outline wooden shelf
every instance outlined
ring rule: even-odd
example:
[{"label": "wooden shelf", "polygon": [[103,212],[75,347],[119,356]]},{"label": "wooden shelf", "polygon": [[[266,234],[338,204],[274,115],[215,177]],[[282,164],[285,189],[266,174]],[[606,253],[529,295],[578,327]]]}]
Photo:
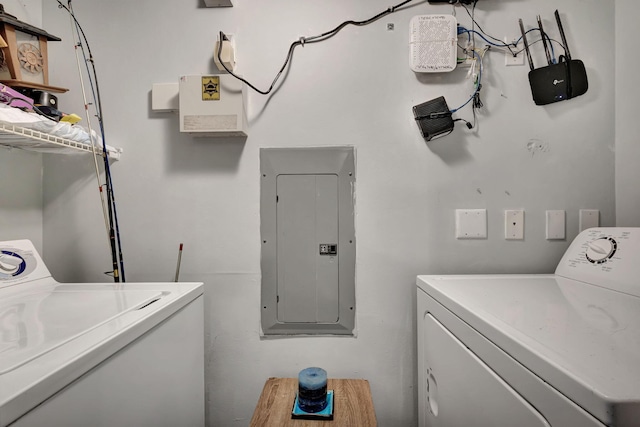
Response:
[{"label": "wooden shelf", "polygon": [[[89,145],[27,128],[0,122],[0,145],[10,147],[20,148],[21,149],[54,153],[58,150],[70,149],[88,153],[93,153],[93,148]],[[110,159],[118,160],[122,153],[122,149],[108,147],[108,155]],[[103,156],[103,152],[102,147],[96,147],[96,155]]]},{"label": "wooden shelf", "polygon": [[0,80],[0,82],[8,86],[15,88],[21,88],[36,89],[44,91],[59,93],[64,93],[69,90],[66,88],[59,87],[42,84],[31,82],[23,81],[12,79],[6,80]]}]

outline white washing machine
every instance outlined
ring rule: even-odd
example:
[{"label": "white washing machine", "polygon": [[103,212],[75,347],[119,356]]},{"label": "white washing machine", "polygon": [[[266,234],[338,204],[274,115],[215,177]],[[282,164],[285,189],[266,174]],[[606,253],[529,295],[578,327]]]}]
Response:
[{"label": "white washing machine", "polygon": [[483,275],[417,276],[419,427],[473,427],[528,426],[574,427],[608,426],[623,427],[640,426],[640,228],[594,228],[582,232],[571,244],[552,275]]},{"label": "white washing machine", "polygon": [[204,380],[203,283],[61,284],[54,280],[30,240],[0,242],[0,427],[92,426],[204,426]]}]

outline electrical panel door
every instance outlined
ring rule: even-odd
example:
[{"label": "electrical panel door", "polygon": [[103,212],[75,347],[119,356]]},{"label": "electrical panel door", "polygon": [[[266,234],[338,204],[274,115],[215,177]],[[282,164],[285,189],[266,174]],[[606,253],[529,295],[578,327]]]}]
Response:
[{"label": "electrical panel door", "polygon": [[[324,323],[337,322],[339,315],[338,289],[339,285],[337,252],[338,232],[338,180],[336,175],[279,175],[277,179],[277,252],[278,256],[277,279],[278,302],[277,307],[277,319],[281,322],[299,322]],[[327,253],[327,250],[321,250],[325,244],[336,248],[335,254]]]}]

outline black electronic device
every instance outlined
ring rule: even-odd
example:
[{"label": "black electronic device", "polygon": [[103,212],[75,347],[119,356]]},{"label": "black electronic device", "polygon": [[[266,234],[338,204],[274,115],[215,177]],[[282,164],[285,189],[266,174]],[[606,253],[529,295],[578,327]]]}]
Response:
[{"label": "black electronic device", "polygon": [[46,106],[54,108],[58,108],[58,100],[56,96],[49,92],[44,91],[30,88],[17,88],[18,91],[24,95],[34,100],[34,105],[39,106]]},{"label": "black electronic device", "polygon": [[573,98],[585,94],[588,88],[588,81],[585,67],[582,61],[571,58],[565,35],[558,10],[555,10],[555,16],[565,50],[565,55],[561,55],[557,64],[552,62],[540,16],[537,19],[548,64],[549,65],[535,69],[521,18],[519,23],[530,69],[528,76],[533,98],[536,105],[544,105]]},{"label": "black electronic device", "polygon": [[414,116],[422,135],[427,141],[431,141],[433,138],[451,133],[454,127],[454,122],[452,118],[452,114],[448,106],[444,97],[442,96],[422,103],[413,107]]}]

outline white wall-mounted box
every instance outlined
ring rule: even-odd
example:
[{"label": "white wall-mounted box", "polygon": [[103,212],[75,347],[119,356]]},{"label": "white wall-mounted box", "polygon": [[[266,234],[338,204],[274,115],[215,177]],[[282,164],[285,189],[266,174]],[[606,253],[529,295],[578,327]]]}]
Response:
[{"label": "white wall-mounted box", "polygon": [[245,86],[241,81],[228,74],[220,75],[201,75],[181,76],[179,84],[179,101],[180,131],[199,137],[236,137],[247,136],[247,122],[245,104],[246,93]]},{"label": "white wall-mounted box", "polygon": [[152,111],[157,112],[171,112],[179,110],[179,87],[178,83],[158,83],[152,85]]}]

